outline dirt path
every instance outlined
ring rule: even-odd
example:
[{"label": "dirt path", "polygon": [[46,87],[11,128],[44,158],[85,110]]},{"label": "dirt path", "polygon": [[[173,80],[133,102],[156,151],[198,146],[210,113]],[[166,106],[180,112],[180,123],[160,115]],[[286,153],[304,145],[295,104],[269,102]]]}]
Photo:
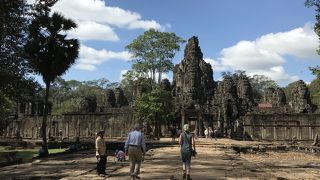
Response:
[{"label": "dirt path", "polygon": [[[267,147],[269,144],[258,142],[234,141],[229,139],[209,140],[202,139],[196,141],[198,154],[192,161],[191,177],[195,180],[218,179],[320,179],[320,157],[315,155],[296,152],[269,152],[254,154],[248,154],[238,153],[229,147],[233,145],[245,145],[250,146],[262,144]],[[93,157],[94,151],[88,151],[79,153],[58,156],[47,159],[39,160],[29,163],[20,165],[16,165],[0,168],[0,179],[95,179],[103,179],[124,180],[129,179],[129,162],[116,162],[114,157],[108,157],[107,170],[109,177],[103,178],[97,176],[94,168],[97,160]],[[181,163],[179,149],[177,144],[171,147],[165,147],[149,150],[142,165],[141,172],[142,179],[182,179]]]}]

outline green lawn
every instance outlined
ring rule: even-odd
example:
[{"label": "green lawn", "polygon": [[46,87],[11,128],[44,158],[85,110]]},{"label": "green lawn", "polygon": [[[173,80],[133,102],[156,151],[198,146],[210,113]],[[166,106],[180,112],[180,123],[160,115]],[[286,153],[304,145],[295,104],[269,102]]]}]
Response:
[{"label": "green lawn", "polygon": [[[38,149],[17,149],[9,150],[4,147],[0,147],[0,161],[4,161],[6,160],[4,156],[1,155],[1,153],[3,153],[13,151],[17,151],[16,157],[18,158],[22,158],[23,162],[24,162],[28,161],[37,156],[38,156]],[[49,149],[49,154],[54,154],[63,152],[67,149]]]}]

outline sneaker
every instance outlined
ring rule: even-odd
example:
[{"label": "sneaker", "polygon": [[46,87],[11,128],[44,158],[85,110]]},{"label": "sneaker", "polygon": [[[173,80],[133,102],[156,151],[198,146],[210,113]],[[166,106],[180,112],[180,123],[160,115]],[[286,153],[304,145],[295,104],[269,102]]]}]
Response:
[{"label": "sneaker", "polygon": [[137,179],[142,179],[137,175],[133,176]]},{"label": "sneaker", "polygon": [[105,174],[99,174],[100,177],[105,177]]},{"label": "sneaker", "polygon": [[183,179],[186,179],[186,173],[183,173]]}]

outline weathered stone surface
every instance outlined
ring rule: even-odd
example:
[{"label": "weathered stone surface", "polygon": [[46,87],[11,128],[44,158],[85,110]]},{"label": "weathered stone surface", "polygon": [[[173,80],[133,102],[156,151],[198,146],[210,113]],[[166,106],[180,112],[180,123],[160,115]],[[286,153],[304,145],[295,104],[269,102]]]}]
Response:
[{"label": "weathered stone surface", "polygon": [[272,104],[273,107],[282,107],[286,105],[286,96],[283,90],[284,89],[278,88],[268,88],[264,93],[263,97],[263,101],[264,103],[268,103]]},{"label": "weathered stone surface", "polygon": [[104,107],[111,108],[116,106],[116,97],[114,91],[110,89],[109,88],[106,92],[106,103]]},{"label": "weathered stone surface", "polygon": [[177,109],[186,108],[194,108],[193,106],[197,104],[202,105],[213,96],[213,74],[211,65],[207,63],[203,60],[203,56],[201,50],[199,46],[199,42],[197,37],[193,37],[188,40],[188,43],[184,51],[184,58],[181,63],[176,65],[174,69],[173,88],[173,94],[175,101]]},{"label": "weathered stone surface", "polygon": [[203,55],[199,46],[199,42],[197,37],[193,37],[189,39],[184,51],[184,59],[180,63],[176,65],[173,71],[173,82],[172,84],[173,88],[172,93],[174,101],[174,105],[177,116],[182,118],[182,124],[189,121],[189,118],[193,117],[198,119],[197,125],[200,130],[200,134],[203,127],[201,120],[204,116],[204,112],[208,112],[209,105],[211,102],[213,95],[214,88],[213,73],[211,65],[203,60]]},{"label": "weathered stone surface", "polygon": [[171,91],[171,84],[169,80],[167,79],[163,79],[161,82],[160,87],[161,85],[161,88],[167,91]]},{"label": "weathered stone surface", "polygon": [[253,96],[252,89],[251,85],[247,76],[241,75],[238,78],[237,82],[237,86],[238,104],[238,112],[240,116],[246,115],[245,114],[249,111],[251,111],[253,106],[254,106]]},{"label": "weathered stone surface", "polygon": [[91,95],[84,97],[80,103],[80,109],[79,107],[80,112],[95,112],[97,108],[97,99],[95,95]]},{"label": "weathered stone surface", "polygon": [[289,104],[293,111],[293,112],[298,113],[312,113],[313,109],[312,107],[313,107],[311,103],[310,94],[309,90],[304,82],[305,81],[299,80],[294,83],[294,86],[291,93],[291,98]]},{"label": "weathered stone surface", "polygon": [[115,92],[116,106],[117,107],[129,106],[128,105],[128,101],[124,94],[123,90],[120,88],[116,88],[114,92]]},{"label": "weathered stone surface", "polygon": [[228,76],[224,77],[223,81],[218,84],[217,90],[215,96],[214,102],[215,106],[214,108],[218,109],[218,125],[225,135],[229,135],[233,134],[233,128],[235,121],[235,120],[238,116],[238,100],[237,87],[234,81],[231,76]]}]

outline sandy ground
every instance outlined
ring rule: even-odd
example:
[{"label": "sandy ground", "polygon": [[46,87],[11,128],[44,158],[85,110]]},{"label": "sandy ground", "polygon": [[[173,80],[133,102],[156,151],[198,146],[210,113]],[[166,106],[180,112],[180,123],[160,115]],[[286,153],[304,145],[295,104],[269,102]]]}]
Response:
[{"label": "sandy ground", "polygon": [[[196,140],[198,155],[192,159],[192,165],[191,176],[193,180],[220,179],[320,179],[320,156],[309,153],[309,154],[298,152],[263,152],[248,154],[238,153],[230,148],[232,146],[256,146],[260,145],[267,146],[273,144],[269,143],[246,141],[236,141],[228,139],[209,140],[203,139]],[[74,154],[63,155],[35,161],[27,164],[9,166],[0,168],[0,179],[97,179],[105,179],[124,180],[129,179],[129,162],[116,162],[115,157],[108,157],[107,169],[108,177],[104,178],[97,176],[94,169],[96,161],[93,151],[88,151]],[[182,179],[182,170],[179,149],[179,145],[175,144],[172,146],[153,149],[148,152],[142,165],[140,178],[145,179]],[[170,139],[164,139],[161,141],[167,141]]]}]

